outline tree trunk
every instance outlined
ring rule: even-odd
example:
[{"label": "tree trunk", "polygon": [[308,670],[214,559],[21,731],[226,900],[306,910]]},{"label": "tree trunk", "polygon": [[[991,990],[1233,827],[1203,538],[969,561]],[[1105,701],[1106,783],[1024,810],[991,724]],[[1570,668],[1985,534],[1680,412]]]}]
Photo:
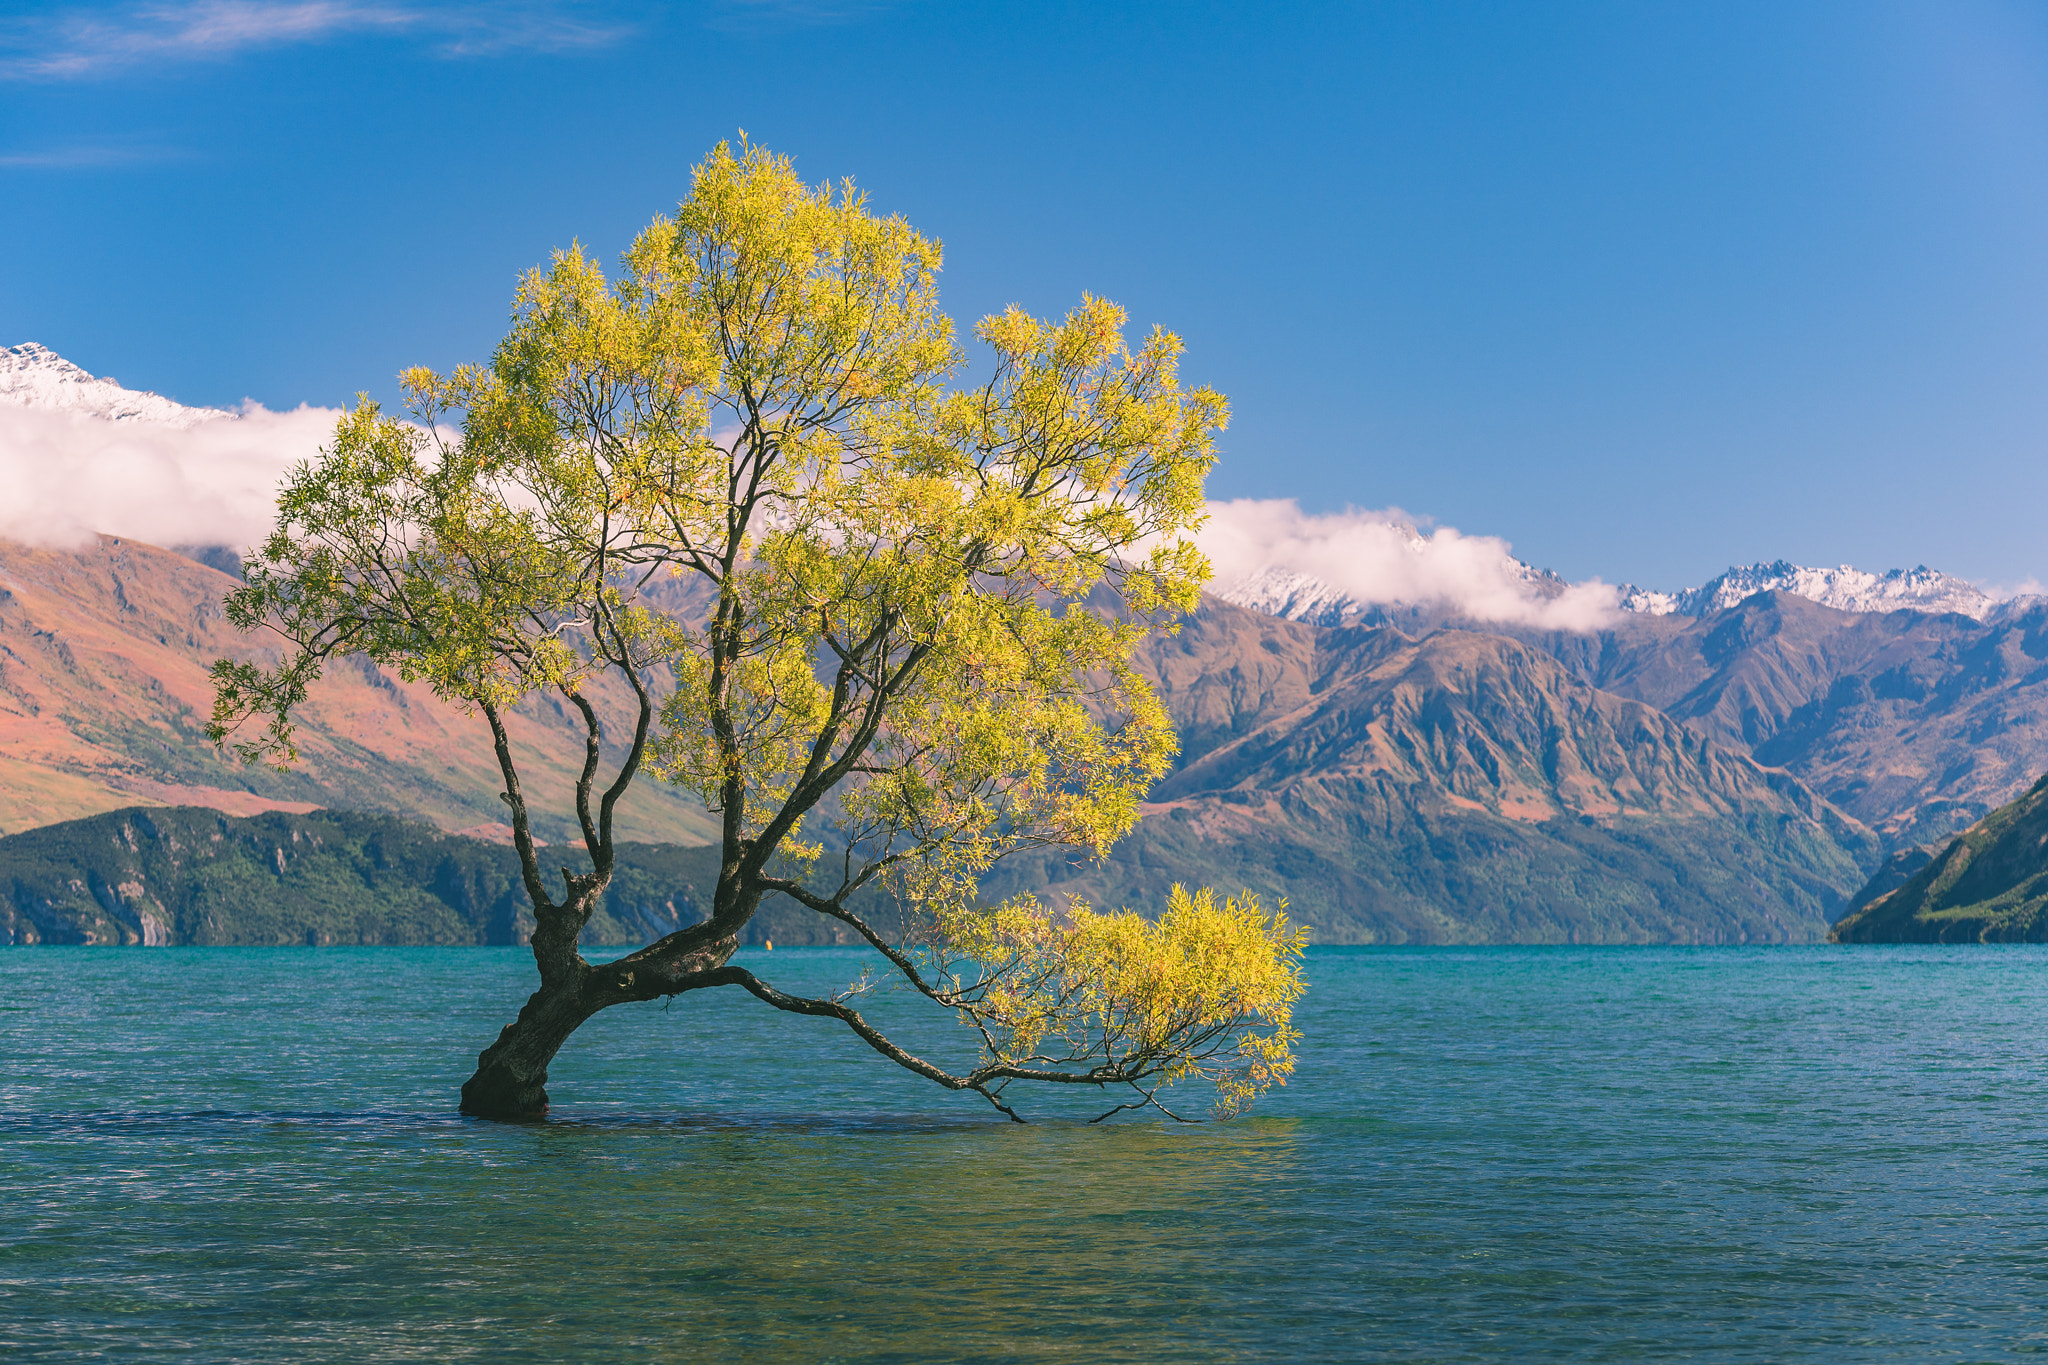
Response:
[{"label": "tree trunk", "polygon": [[462,1087],[460,1109],[464,1114],[499,1119],[536,1119],[544,1116],[550,1106],[545,1087],[550,1062],[572,1033],[603,1005],[585,1003],[582,980],[574,979],[555,985],[544,984],[535,991],[514,1021],[504,1028],[496,1041],[479,1055],[478,1069]]},{"label": "tree trunk", "polygon": [[[550,1062],[581,1023],[609,1006],[672,996],[703,984],[701,974],[723,965],[737,949],[737,937],[730,933],[714,939],[708,926],[699,924],[614,962],[594,967],[576,956],[571,938],[570,964],[557,964],[494,1043],[479,1055],[478,1069],[462,1087],[460,1108],[464,1114],[495,1119],[541,1119],[550,1106],[545,1087]],[[546,959],[537,942],[536,957]]]}]

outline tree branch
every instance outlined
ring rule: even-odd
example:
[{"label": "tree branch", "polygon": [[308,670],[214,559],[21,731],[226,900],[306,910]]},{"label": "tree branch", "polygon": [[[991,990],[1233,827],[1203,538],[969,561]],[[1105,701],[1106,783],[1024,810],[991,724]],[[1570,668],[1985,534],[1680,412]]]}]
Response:
[{"label": "tree branch", "polygon": [[537,964],[545,981],[554,981],[573,973],[582,963],[575,944],[580,924],[565,926],[556,922],[565,907],[554,902],[545,889],[531,832],[529,816],[506,729],[497,708],[489,702],[478,702],[491,727],[496,755],[507,788],[501,796],[511,808],[515,847],[519,855],[522,876],[535,911],[536,923],[533,945]]}]

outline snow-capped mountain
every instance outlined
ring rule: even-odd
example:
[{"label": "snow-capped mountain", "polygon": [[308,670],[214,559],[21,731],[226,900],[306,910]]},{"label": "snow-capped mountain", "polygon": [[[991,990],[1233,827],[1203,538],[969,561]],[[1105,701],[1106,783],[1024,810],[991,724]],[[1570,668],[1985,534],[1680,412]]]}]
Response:
[{"label": "snow-capped mountain", "polygon": [[[1340,591],[1312,574],[1277,566],[1269,566],[1240,579],[1212,587],[1213,594],[1240,607],[1288,619],[1329,626],[1359,621],[1379,623],[1443,613],[1444,603],[1397,603],[1366,600]],[[1514,586],[1527,598],[1538,601],[1559,597],[1570,585],[1558,575],[1512,560],[1510,568]]]},{"label": "snow-capped mountain", "polygon": [[[1956,613],[1985,621],[2007,604],[1969,581],[1923,566],[1875,573],[1848,566],[1814,568],[1781,561],[1734,567],[1696,587],[1666,593],[1625,583],[1617,589],[1616,608],[1633,614],[1705,617],[1763,591],[1785,591],[1837,610],[1864,614],[1908,610],[1937,614]],[[1428,605],[1371,602],[1339,591],[1314,575],[1271,565],[1245,578],[1213,586],[1214,595],[1244,608],[1320,626],[1354,622],[1381,623],[1431,615]],[[1514,561],[1531,597],[1554,598],[1571,585],[1555,574]],[[1447,604],[1436,604],[1436,616],[1456,610]]]},{"label": "snow-capped mountain", "polygon": [[126,390],[114,379],[94,376],[41,345],[33,342],[0,349],[0,401],[37,409],[66,411],[118,422],[143,422],[183,429],[234,414],[218,409],[189,407],[151,392]]},{"label": "snow-capped mountain", "polygon": [[1697,587],[1669,593],[1622,586],[1619,604],[1623,610],[1652,615],[1679,614],[1702,617],[1734,605],[1761,591],[1782,590],[1839,610],[1854,612],[1886,612],[1905,609],[1933,613],[1958,613],[1982,620],[1998,605],[1997,599],[1968,581],[1923,566],[1873,573],[1845,565],[1829,568],[1805,567],[1782,561],[1732,568]]},{"label": "snow-capped mountain", "polygon": [[[1579,586],[1513,558],[1504,542],[1420,532],[1413,524],[1366,516],[1352,532],[1392,537],[1400,558],[1462,553],[1484,573],[1452,572],[1433,593],[1408,591],[1392,602],[1337,587],[1320,576],[1276,562],[1215,586],[1216,595],[1240,607],[1321,626],[1363,621],[1416,623],[1455,615],[1549,625],[1542,613],[1568,594],[1588,596],[1596,618],[1614,608],[1635,614],[1707,616],[1766,590],[1784,590],[1840,611],[1958,613],[1982,620],[2001,610],[2001,601],[1970,582],[1923,566],[1873,573],[1846,565],[1817,569],[1782,560],[1732,568],[1699,586],[1668,593],[1625,584],[1613,590],[1596,583]],[[212,436],[229,434],[237,462],[248,463],[244,445],[259,455],[249,494],[263,505],[288,452],[309,453],[331,428],[332,414],[318,409],[276,415],[247,404],[242,411],[187,406],[151,392],[128,390],[111,377],[97,377],[38,343],[0,348],[0,404],[98,419],[135,432],[139,428],[187,432],[206,427],[208,452],[175,481],[178,488],[203,493],[226,469]],[[103,502],[143,488],[166,462],[145,470],[127,462]],[[1487,593],[1524,604],[1509,612],[1494,600],[1490,610],[1473,613],[1474,602]],[[1365,547],[1348,541],[1336,545],[1339,564],[1350,566]],[[1297,557],[1267,541],[1258,548],[1284,559]],[[5,530],[18,536],[29,528],[9,524]],[[185,466],[182,450],[167,464]]]},{"label": "snow-capped mountain", "polygon": [[1268,567],[1236,582],[1221,586],[1215,594],[1238,606],[1287,619],[1326,625],[1338,624],[1361,609],[1362,605],[1312,575],[1278,567]]}]

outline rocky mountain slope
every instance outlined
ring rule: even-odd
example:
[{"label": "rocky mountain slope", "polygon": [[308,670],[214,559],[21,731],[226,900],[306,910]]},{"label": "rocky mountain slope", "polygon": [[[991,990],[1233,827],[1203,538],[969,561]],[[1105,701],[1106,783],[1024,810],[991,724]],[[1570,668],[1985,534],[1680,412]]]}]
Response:
[{"label": "rocky mountain slope", "polygon": [[[1111,898],[1154,894],[1173,868],[1228,883],[1235,868],[1260,889],[1343,907],[1359,921],[1330,927],[1338,938],[1769,936],[1774,925],[1726,917],[1722,909],[1743,905],[1847,907],[1840,894],[1892,854],[1895,882],[1926,861],[1921,845],[1937,846],[2022,791],[2048,766],[2048,604],[2037,597],[2000,604],[1980,617],[1960,612],[1837,610],[1781,588],[1696,616],[1634,613],[1595,633],[1466,627],[1440,610],[1373,611],[1340,630],[1257,615],[1229,625],[1229,607],[1212,603],[1178,640],[1162,647],[1158,669],[1177,722],[1183,727],[1181,770],[1156,791],[1155,817],[1113,853],[1108,868],[1055,868],[1076,893]],[[1748,760],[1773,794],[1793,801],[1813,826],[1777,823],[1760,846],[1755,833],[1703,833],[1772,809],[1740,788],[1718,784],[1715,766],[1666,765],[1683,752],[1659,725],[1617,723],[1614,702],[1632,700],[1710,747],[1725,780],[1735,759]],[[1517,640],[1559,662],[1592,695],[1583,722],[1559,722],[1574,711],[1557,685],[1481,641]],[[1756,890],[1701,884],[1741,868]],[[1711,813],[1681,820],[1688,802]]]},{"label": "rocky mountain slope", "polygon": [[[337,666],[315,686],[300,734],[304,761],[286,773],[242,765],[218,754],[203,733],[213,697],[207,670],[214,658],[261,656],[265,642],[244,637],[225,621],[220,604],[232,581],[218,570],[153,546],[105,537],[79,551],[0,544],[0,834],[136,804],[204,805],[234,814],[333,807],[404,814],[450,830],[496,827],[502,820],[501,783],[483,720],[436,700],[428,690],[356,662]],[[551,815],[538,828],[552,842],[576,837],[566,804],[582,754],[581,724],[560,705],[529,705],[513,722],[522,763]],[[623,836],[654,842],[703,843],[713,828],[698,802],[658,782],[641,781],[619,807]]]},{"label": "rocky mountain slope", "polygon": [[1597,634],[1523,634],[1594,687],[1646,703],[1700,734],[1797,776],[1818,794],[1879,833],[1889,850],[1943,840],[2023,791],[2048,765],[2048,600],[2023,598],[1980,620],[1957,613],[1838,611],[1785,591],[1769,591],[1707,617],[1636,617]]},{"label": "rocky mountain slope", "polygon": [[1814,940],[1879,858],[1878,840],[1785,773],[1771,770],[1639,702],[1594,688],[1540,648],[1497,634],[1443,629],[1416,639],[1390,627],[1324,629],[1212,601],[1173,638],[1154,642],[1144,659],[1183,736],[1182,763],[1154,792],[1142,824],[1099,865],[1042,859],[1005,868],[997,883],[1114,904],[1158,901],[1171,881],[1210,882],[1287,896],[1323,942],[1733,942]]},{"label": "rocky mountain slope", "polygon": [[2020,797],[1969,828],[1894,889],[1872,896],[1833,927],[1830,938],[1842,943],[2048,942],[2048,776]]}]

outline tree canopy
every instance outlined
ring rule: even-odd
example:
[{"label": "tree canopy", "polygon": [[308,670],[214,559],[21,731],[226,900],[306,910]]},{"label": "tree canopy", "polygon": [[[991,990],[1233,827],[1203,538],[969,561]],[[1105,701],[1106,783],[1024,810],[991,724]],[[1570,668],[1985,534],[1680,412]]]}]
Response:
[{"label": "tree canopy", "polygon": [[[319,459],[295,470],[280,492],[277,524],[227,605],[239,627],[280,631],[288,647],[275,667],[221,661],[213,734],[248,760],[292,760],[292,715],[329,660],[359,654],[483,715],[495,746],[528,893],[541,985],[464,1086],[464,1109],[496,1116],[544,1111],[547,1062],[579,1023],[608,1005],[734,985],[785,1011],[838,1018],[896,1063],[1017,1115],[1005,1089],[1017,1080],[1117,1088],[1122,1106],[1155,1104],[1160,1086],[1199,1076],[1231,1113],[1289,1073],[1302,937],[1281,911],[1176,888],[1155,917],[980,897],[980,879],[1000,857],[1049,846],[1097,854],[1134,825],[1147,787],[1170,768],[1177,744],[1164,710],[1131,662],[1135,644],[1195,606],[1208,566],[1192,542],[1225,400],[1179,379],[1180,340],[1158,328],[1131,345],[1122,309],[1092,296],[1056,322],[1011,308],[978,324],[979,380],[936,295],[941,248],[898,217],[877,216],[852,185],[809,186],[785,159],[749,145],[715,149],[674,217],[657,218],[626,251],[615,279],[577,247],[522,280],[509,332],[488,365],[402,375],[411,421],[359,399]],[[693,790],[722,823],[722,866],[708,919],[609,963],[586,962],[577,940],[610,874],[614,806],[642,771]],[[882,958],[886,977],[960,1016],[980,1055],[951,1069],[904,1052],[856,1010],[863,984],[824,1000],[787,995],[732,961],[740,929],[771,894],[844,923]],[[593,870],[551,883],[542,871],[504,713],[544,692],[562,697],[583,721],[587,756],[573,801]],[[599,688],[628,700],[605,717]]]}]

